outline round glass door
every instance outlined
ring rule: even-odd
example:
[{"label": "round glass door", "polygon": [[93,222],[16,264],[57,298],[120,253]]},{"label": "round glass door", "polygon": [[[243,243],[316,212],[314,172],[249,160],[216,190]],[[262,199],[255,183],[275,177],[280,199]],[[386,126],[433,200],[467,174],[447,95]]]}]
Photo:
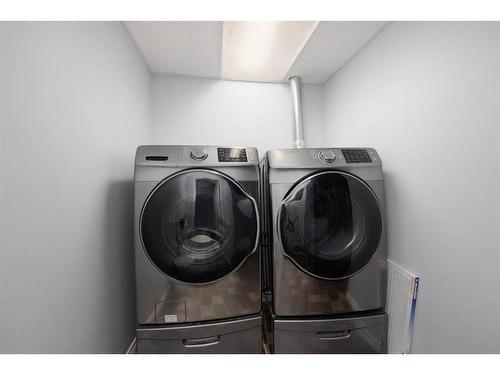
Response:
[{"label": "round glass door", "polygon": [[250,254],[254,252],[257,246],[259,228],[257,207],[254,199],[248,195],[238,183],[221,173],[209,170],[186,170],[178,173],[162,181],[152,192],[144,205],[140,225],[141,238],[145,251],[155,266],[166,275],[178,281],[189,283],[206,283],[218,280],[226,276],[239,267]]},{"label": "round glass door", "polygon": [[295,185],[283,200],[278,218],[280,235],[285,254],[302,270],[316,277],[327,279],[341,279],[351,276],[363,268],[373,257],[378,247],[382,233],[382,214],[377,198],[367,184],[353,175],[338,171],[328,171],[309,176]]}]

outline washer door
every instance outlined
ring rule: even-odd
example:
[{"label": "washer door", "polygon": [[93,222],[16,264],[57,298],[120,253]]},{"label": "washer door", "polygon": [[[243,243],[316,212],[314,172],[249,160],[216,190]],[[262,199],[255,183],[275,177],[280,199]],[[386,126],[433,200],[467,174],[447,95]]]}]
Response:
[{"label": "washer door", "polygon": [[245,192],[239,184],[226,175],[211,170],[193,169],[179,172],[164,180],[155,188],[148,198],[143,208],[140,224],[140,234],[145,251],[154,265],[166,275],[180,282],[196,284],[212,282],[221,279],[237,269],[257,248],[259,227],[257,206],[255,200]]},{"label": "washer door", "polygon": [[353,175],[338,171],[328,171],[312,175],[297,183],[284,198],[278,216],[280,236],[285,254],[302,270],[316,277],[331,280],[346,278],[361,270],[373,257],[378,247],[382,233],[382,214],[377,198],[367,184]]}]

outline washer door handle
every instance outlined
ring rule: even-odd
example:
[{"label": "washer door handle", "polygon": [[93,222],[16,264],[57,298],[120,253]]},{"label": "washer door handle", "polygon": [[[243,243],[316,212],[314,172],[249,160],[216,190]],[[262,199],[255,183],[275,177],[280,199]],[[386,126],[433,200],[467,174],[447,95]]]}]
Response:
[{"label": "washer door handle", "polygon": [[204,338],[184,339],[182,340],[183,344],[186,348],[203,347],[209,346],[216,345],[220,342],[220,335],[209,337]]},{"label": "washer door handle", "polygon": [[350,337],[351,335],[351,330],[344,330],[342,331],[323,332],[319,332],[318,331],[317,336],[319,340],[337,340],[346,339]]}]

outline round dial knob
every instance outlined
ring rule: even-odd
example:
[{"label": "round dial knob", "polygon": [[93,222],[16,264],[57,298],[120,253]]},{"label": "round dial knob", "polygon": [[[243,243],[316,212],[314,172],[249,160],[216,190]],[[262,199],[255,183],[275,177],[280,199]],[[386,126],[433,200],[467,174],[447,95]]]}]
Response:
[{"label": "round dial knob", "polygon": [[320,151],[318,155],[321,161],[322,161],[326,163],[332,163],[335,161],[336,157],[336,156],[333,151]]},{"label": "round dial knob", "polygon": [[190,156],[193,160],[200,161],[205,160],[208,156],[208,152],[207,154],[206,150],[199,148],[195,148],[190,152]]}]

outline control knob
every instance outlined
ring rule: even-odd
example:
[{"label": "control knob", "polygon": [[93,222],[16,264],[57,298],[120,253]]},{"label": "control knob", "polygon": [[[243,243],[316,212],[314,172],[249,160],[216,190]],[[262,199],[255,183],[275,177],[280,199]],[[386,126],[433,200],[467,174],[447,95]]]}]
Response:
[{"label": "control knob", "polygon": [[318,155],[321,161],[322,161],[326,163],[332,163],[335,161],[336,157],[336,156],[333,151],[320,151]]},{"label": "control knob", "polygon": [[190,153],[191,160],[192,159],[196,161],[200,161],[205,160],[208,156],[208,154],[205,149],[198,148],[194,148]]}]

